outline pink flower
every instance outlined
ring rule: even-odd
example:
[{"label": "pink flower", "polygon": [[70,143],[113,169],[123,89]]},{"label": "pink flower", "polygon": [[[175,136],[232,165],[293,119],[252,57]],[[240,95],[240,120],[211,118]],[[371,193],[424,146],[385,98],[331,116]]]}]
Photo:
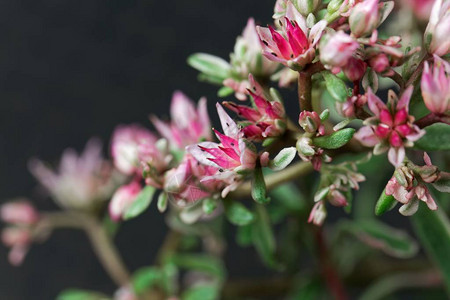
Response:
[{"label": "pink flower", "polygon": [[428,208],[432,210],[436,210],[437,206],[428,189],[424,184],[420,183],[415,186],[409,185],[400,185],[395,177],[392,177],[386,186],[386,195],[391,195],[398,201],[403,204],[399,211],[404,215],[409,216],[415,213],[418,208],[419,200],[423,201],[427,204]]},{"label": "pink flower", "polygon": [[170,168],[170,164],[174,161],[174,157],[171,153],[169,148],[169,144],[166,139],[160,139],[155,143],[147,141],[139,145],[138,150],[138,158],[141,164],[142,168],[142,175],[145,180],[145,184],[153,186],[157,188],[161,188],[164,184],[164,173]]},{"label": "pink flower", "polygon": [[31,225],[36,223],[39,219],[39,215],[37,211],[31,203],[26,200],[18,200],[20,201],[9,202],[1,205],[0,210],[0,218],[3,222],[15,224],[20,225]]},{"label": "pink flower", "polygon": [[237,187],[236,178],[243,172],[254,169],[256,165],[257,154],[255,147],[243,138],[243,132],[239,130],[237,125],[225,111],[221,105],[217,103],[217,108],[224,134],[215,130],[216,135],[221,143],[207,142],[203,142],[196,145],[191,145],[186,148],[191,155],[202,164],[218,168],[218,172],[212,177],[208,178],[226,181],[230,184],[222,192],[223,197],[231,190]]},{"label": "pink flower", "polygon": [[108,200],[113,193],[115,189],[118,178],[110,162],[106,161],[101,154],[101,145],[99,141],[95,139],[91,139],[87,144],[83,152],[79,157],[73,149],[67,149],[63,154],[57,171],[52,170],[39,160],[35,159],[30,161],[29,166],[31,172],[40,183],[45,187],[56,202],[63,207],[77,209],[91,209],[98,205],[99,202]]},{"label": "pink flower", "polygon": [[348,98],[346,102],[342,103],[340,102],[336,102],[336,107],[338,112],[345,117],[350,118],[354,118],[362,111],[364,106],[367,102],[367,97],[364,93],[363,95],[355,95]]},{"label": "pink flower", "polygon": [[426,107],[432,112],[439,115],[443,114],[450,110],[450,64],[440,58],[436,55],[434,55],[434,62],[433,69],[430,68],[428,62],[425,62],[423,74],[422,73],[421,86],[422,94]]},{"label": "pink flower", "polygon": [[425,21],[429,19],[433,5],[435,2],[435,0],[403,0],[403,5],[404,5],[411,8],[416,16],[421,20]]},{"label": "pink flower", "polygon": [[140,144],[146,143],[153,144],[157,142],[157,137],[147,129],[136,124],[129,125],[120,125],[116,127],[112,135],[111,148],[111,152],[114,164],[117,169],[124,174],[129,175],[140,173],[141,171],[138,152]]},{"label": "pink flower", "polygon": [[171,148],[180,149],[184,149],[185,146],[192,144],[197,143],[201,140],[211,140],[211,135],[210,130],[211,126],[207,110],[206,99],[202,97],[199,101],[197,109],[191,100],[180,91],[177,91],[173,94],[171,106],[171,123],[164,122],[155,116],[151,117],[153,124],[162,136],[169,141]]},{"label": "pink flower", "polygon": [[320,45],[320,59],[324,65],[328,68],[342,67],[346,65],[348,61],[359,47],[359,43],[353,38],[342,31],[339,31],[325,36],[322,39]]},{"label": "pink flower", "polygon": [[269,137],[275,137],[281,135],[284,131],[286,127],[285,118],[285,113],[283,104],[277,101],[269,101],[262,96],[264,95],[258,95],[249,90],[248,92],[254,99],[255,108],[242,105],[238,105],[232,102],[224,102],[223,105],[236,113],[241,117],[248,121],[244,128],[242,128],[243,136],[250,140],[261,141]]},{"label": "pink flower", "polygon": [[113,221],[119,221],[127,209],[134,201],[141,190],[141,187],[139,183],[133,180],[131,183],[122,186],[117,189],[112,198],[109,204],[109,215]]},{"label": "pink flower", "polygon": [[9,251],[8,259],[12,266],[16,266],[20,265],[23,261],[28,251],[31,240],[31,233],[29,229],[20,227],[12,226],[14,227],[8,227],[2,230],[1,237],[4,245],[11,248],[10,253]]},{"label": "pink flower", "polygon": [[322,201],[320,201],[316,203],[311,211],[308,219],[308,223],[312,223],[317,226],[321,226],[325,220],[327,215],[327,212],[325,206]]},{"label": "pink flower", "polygon": [[349,18],[349,22],[351,31],[354,36],[359,37],[366,35],[370,35],[376,29],[379,24],[380,18],[378,0],[365,0],[355,5],[352,9]]},{"label": "pink flower", "polygon": [[302,68],[313,60],[315,56],[315,48],[321,36],[323,31],[327,24],[324,20],[318,22],[310,29],[308,29],[304,18],[296,9],[290,0],[287,4],[286,14],[285,18],[280,19],[281,32],[276,31],[271,25],[267,28],[257,26],[257,31],[263,44],[263,55],[269,59],[283,64],[293,69],[297,70]]},{"label": "pink flower", "polygon": [[204,198],[209,197],[220,190],[224,185],[223,181],[212,178],[218,171],[218,167],[200,164],[191,154],[186,154],[182,162],[177,167],[166,172],[165,177],[165,184],[164,189],[175,202],[178,205],[183,206],[189,203],[193,203]]},{"label": "pink flower", "polygon": [[384,104],[370,89],[367,94],[369,108],[375,116],[369,118],[364,121],[365,126],[360,129],[355,135],[355,138],[359,140],[363,145],[370,147],[375,146],[374,150],[374,154],[381,154],[389,149],[388,156],[390,162],[395,166],[400,165],[405,157],[405,147],[412,147],[414,142],[421,138],[426,133],[417,126],[413,125],[414,117],[408,114],[409,101],[414,87],[410,86],[404,92],[399,100],[392,90],[389,91],[389,98],[388,105]]},{"label": "pink flower", "polygon": [[450,2],[446,0],[436,0],[432,9],[428,25],[425,31],[424,38],[425,44],[429,53],[438,55],[439,56],[444,56],[450,52],[450,40],[448,36],[450,29]]}]

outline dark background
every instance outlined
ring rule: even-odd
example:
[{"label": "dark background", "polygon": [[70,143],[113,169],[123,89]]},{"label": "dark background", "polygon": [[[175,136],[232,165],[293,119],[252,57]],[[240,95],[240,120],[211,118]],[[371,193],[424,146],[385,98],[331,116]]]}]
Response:
[{"label": "dark background", "polygon": [[[119,123],[139,122],[150,126],[147,117],[150,112],[161,116],[167,115],[172,92],[178,88],[196,100],[202,95],[208,96],[212,118],[214,104],[217,100],[216,88],[196,80],[197,72],[186,65],[186,58],[191,53],[201,51],[227,58],[233,47],[235,39],[241,32],[249,15],[264,24],[270,22],[275,0],[212,1],[208,0],[185,1],[85,0],[1,0],[0,8],[0,202],[19,196],[29,196],[40,209],[56,209],[50,200],[42,197],[35,191],[36,183],[27,170],[27,161],[32,155],[48,161],[55,161],[66,147],[72,147],[80,151],[91,136],[100,136],[106,145],[113,129]],[[33,246],[23,265],[17,268],[10,266],[6,260],[7,249],[0,245],[0,299],[53,299],[59,291],[71,287],[99,290],[112,294],[114,286],[97,261],[83,233],[69,230],[55,232],[45,244]],[[145,216],[124,225],[116,239],[126,262],[133,271],[140,266],[151,264],[166,231],[163,217],[154,209]],[[234,251],[227,264],[231,275],[248,273],[258,259],[251,250]]]}]

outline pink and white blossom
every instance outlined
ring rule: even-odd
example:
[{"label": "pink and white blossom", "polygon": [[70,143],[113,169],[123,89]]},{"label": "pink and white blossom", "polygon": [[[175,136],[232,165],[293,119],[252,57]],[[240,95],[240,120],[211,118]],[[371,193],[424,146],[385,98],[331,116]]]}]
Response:
[{"label": "pink and white blossom", "polygon": [[413,124],[414,120],[413,116],[409,115],[409,104],[413,88],[411,85],[403,93],[399,100],[392,90],[389,91],[389,100],[387,105],[380,100],[370,89],[367,94],[368,100],[368,104],[370,111],[375,115],[363,121],[365,125],[355,134],[355,138],[359,140],[362,144],[368,147],[374,147],[374,154],[380,154],[388,150],[388,157],[390,162],[395,166],[399,166],[405,157],[405,147],[412,147],[415,141],[421,138],[426,133],[417,126]]},{"label": "pink and white blossom", "polygon": [[157,140],[157,137],[147,129],[137,124],[132,124],[128,125],[120,125],[116,127],[112,135],[111,148],[111,153],[115,167],[122,173],[127,175],[140,174],[141,172],[141,167],[139,159],[139,146],[143,144],[155,144]]},{"label": "pink and white blossom", "polygon": [[299,119],[299,124],[305,131],[305,132],[317,134],[315,135],[319,136],[324,135],[325,132],[325,128],[322,122],[318,113],[314,111],[305,111],[307,110],[300,112]]},{"label": "pink and white blossom", "polygon": [[275,30],[271,25],[268,28],[257,26],[257,31],[263,44],[263,55],[273,61],[281,63],[286,66],[296,70],[303,68],[306,64],[311,63],[315,56],[316,46],[319,41],[323,31],[327,24],[324,20],[318,22],[310,29],[306,26],[306,21],[303,16],[299,13],[290,0],[287,4],[285,17],[279,20],[280,26],[280,31]]},{"label": "pink and white blossom", "polygon": [[192,144],[197,143],[201,140],[211,140],[210,120],[208,115],[206,98],[202,98],[200,99],[196,108],[193,102],[185,95],[181,91],[176,91],[173,95],[170,109],[171,119],[170,123],[162,121],[157,116],[152,116],[151,119],[158,132],[169,142],[171,148],[180,149],[184,149],[185,146]]},{"label": "pink and white blossom", "polygon": [[39,219],[39,214],[33,205],[29,201],[25,200],[17,200],[19,201],[8,202],[0,206],[0,219],[4,222],[19,225],[31,225],[36,223]]},{"label": "pink and white blossom", "polygon": [[359,43],[352,37],[342,31],[332,33],[328,34],[323,37],[320,44],[320,59],[323,64],[328,68],[332,68],[341,67],[345,66],[350,58],[354,55],[355,51],[359,48]]},{"label": "pink and white blossom", "polygon": [[355,5],[352,9],[349,18],[349,23],[351,31],[354,36],[359,37],[372,34],[373,31],[378,27],[380,19],[379,4],[379,0],[365,0]]},{"label": "pink and white blossom", "polygon": [[421,82],[421,89],[424,102],[428,109],[435,114],[440,115],[444,114],[450,110],[450,64],[440,58],[436,55],[434,55],[434,59],[433,68],[430,68],[428,62],[425,62]]},{"label": "pink and white blossom", "polygon": [[243,136],[250,140],[257,141],[261,141],[269,137],[275,137],[280,135],[284,132],[286,127],[285,112],[283,104],[277,101],[270,101],[265,99],[263,95],[259,95],[248,89],[248,93],[253,97],[255,108],[237,104],[233,102],[224,102],[223,105],[236,113],[241,117],[245,119],[246,125],[242,128]]},{"label": "pink and white blossom", "polygon": [[6,246],[11,248],[8,255],[8,259],[11,265],[15,266],[19,266],[23,261],[28,251],[30,245],[32,241],[30,229],[16,226],[10,226],[12,227],[7,227],[2,230],[1,235],[2,243]]},{"label": "pink and white blossom", "polygon": [[438,56],[444,56],[450,52],[450,40],[448,36],[450,29],[450,1],[446,0],[436,0],[433,6],[430,17],[429,22],[425,31],[424,38],[425,44],[429,53],[434,54]]},{"label": "pink and white blossom", "polygon": [[113,193],[120,178],[114,171],[112,164],[102,157],[101,148],[101,144],[97,139],[92,139],[87,143],[83,152],[78,156],[74,149],[69,149],[65,150],[62,156],[57,170],[53,170],[41,161],[36,159],[31,160],[29,164],[29,168],[31,172],[35,177],[48,191],[54,200],[60,205],[65,208],[82,209],[92,209],[101,202],[108,200]]},{"label": "pink and white blossom", "polygon": [[324,203],[322,201],[316,202],[311,211],[308,219],[308,223],[312,223],[317,226],[321,226],[325,220],[327,215],[327,212]]},{"label": "pink and white blossom", "polygon": [[237,179],[240,173],[254,169],[256,165],[257,155],[255,147],[244,138],[243,133],[239,128],[235,121],[228,115],[220,104],[216,104],[224,135],[215,129],[214,131],[220,143],[210,142],[203,142],[196,145],[191,145],[186,148],[191,155],[202,164],[218,168],[218,172],[214,175],[202,180],[218,179],[228,183],[226,188],[221,192],[223,197],[230,191],[236,188],[238,184]]}]

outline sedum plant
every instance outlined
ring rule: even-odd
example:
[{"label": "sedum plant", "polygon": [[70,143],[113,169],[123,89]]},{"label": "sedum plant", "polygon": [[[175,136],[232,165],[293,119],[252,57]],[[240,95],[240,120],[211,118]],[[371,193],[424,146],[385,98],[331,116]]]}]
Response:
[{"label": "sedum plant", "polygon": [[[114,130],[111,140],[111,160],[102,157],[101,146],[97,140],[90,140],[81,156],[69,149],[65,151],[56,170],[36,159],[29,163],[30,171],[62,210],[55,212],[39,212],[28,199],[20,199],[1,205],[0,216],[6,225],[2,233],[3,243],[11,248],[8,259],[14,265],[21,264],[33,243],[44,240],[57,228],[78,228],[86,232],[99,259],[118,288],[113,295],[75,289],[62,291],[58,299],[272,299],[347,299],[356,295],[362,299],[383,299],[403,289],[421,289],[443,299],[450,295],[450,232],[449,211],[450,174],[444,170],[449,167],[450,133],[450,0],[395,1],[365,0],[277,0],[274,6],[273,24],[259,27],[251,17],[237,40],[229,61],[210,54],[196,53],[188,57],[188,64],[199,71],[199,79],[219,86],[216,104],[220,125],[212,130],[205,97],[196,104],[180,91],[173,93],[169,122],[151,115],[154,132],[138,124],[120,125]],[[114,235],[121,223],[137,217],[150,208],[165,214],[168,232],[155,260],[136,270],[128,270],[114,245]],[[240,281],[228,277],[224,260],[228,242],[233,238],[240,247],[253,247],[272,276],[251,278]],[[411,222],[413,233],[398,224]],[[287,111],[286,103],[299,110]],[[391,216],[389,224],[385,222],[384,214]]]}]

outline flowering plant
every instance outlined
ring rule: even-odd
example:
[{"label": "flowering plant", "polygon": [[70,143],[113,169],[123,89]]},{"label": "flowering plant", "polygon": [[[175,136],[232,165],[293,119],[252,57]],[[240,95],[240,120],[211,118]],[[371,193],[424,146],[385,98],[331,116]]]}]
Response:
[{"label": "flowering plant", "polygon": [[[29,170],[62,210],[55,212],[38,211],[28,199],[21,198],[1,205],[0,217],[7,226],[2,230],[2,242],[10,248],[9,262],[20,266],[34,242],[46,240],[54,229],[69,227],[85,231],[105,269],[118,288],[111,296],[84,290],[64,290],[57,299],[208,299],[254,297],[309,299],[325,298],[346,299],[363,288],[362,299],[380,299],[403,288],[437,287],[450,293],[450,232],[449,211],[450,173],[444,171],[448,166],[450,141],[450,0],[418,1],[412,6],[409,1],[353,0],[276,0],[272,25],[260,26],[250,17],[228,61],[210,54],[197,53],[188,57],[188,64],[200,72],[200,79],[220,86],[217,97],[226,100],[214,101],[221,128],[212,128],[205,97],[196,104],[179,90],[173,94],[169,120],[154,116],[149,117],[155,130],[136,124],[119,125],[113,131],[110,146],[111,159],[103,158],[100,141],[91,139],[80,156],[72,148],[64,152],[56,171],[36,158],[29,162]],[[158,211],[165,214],[169,230],[153,265],[130,272],[113,243],[114,235],[119,225],[152,209],[153,199]],[[253,247],[266,267],[277,274],[259,281],[234,282],[227,275],[224,261],[227,239],[226,228],[235,227],[236,242],[243,247]],[[396,219],[409,216],[413,226],[414,236],[395,225],[386,225],[383,214]],[[422,30],[403,27],[397,13],[429,22]],[[412,37],[404,44],[399,28]],[[420,244],[431,261],[419,252]],[[298,95],[288,94],[295,85]],[[303,261],[315,258],[307,267]],[[389,212],[399,204],[399,212]]]}]

